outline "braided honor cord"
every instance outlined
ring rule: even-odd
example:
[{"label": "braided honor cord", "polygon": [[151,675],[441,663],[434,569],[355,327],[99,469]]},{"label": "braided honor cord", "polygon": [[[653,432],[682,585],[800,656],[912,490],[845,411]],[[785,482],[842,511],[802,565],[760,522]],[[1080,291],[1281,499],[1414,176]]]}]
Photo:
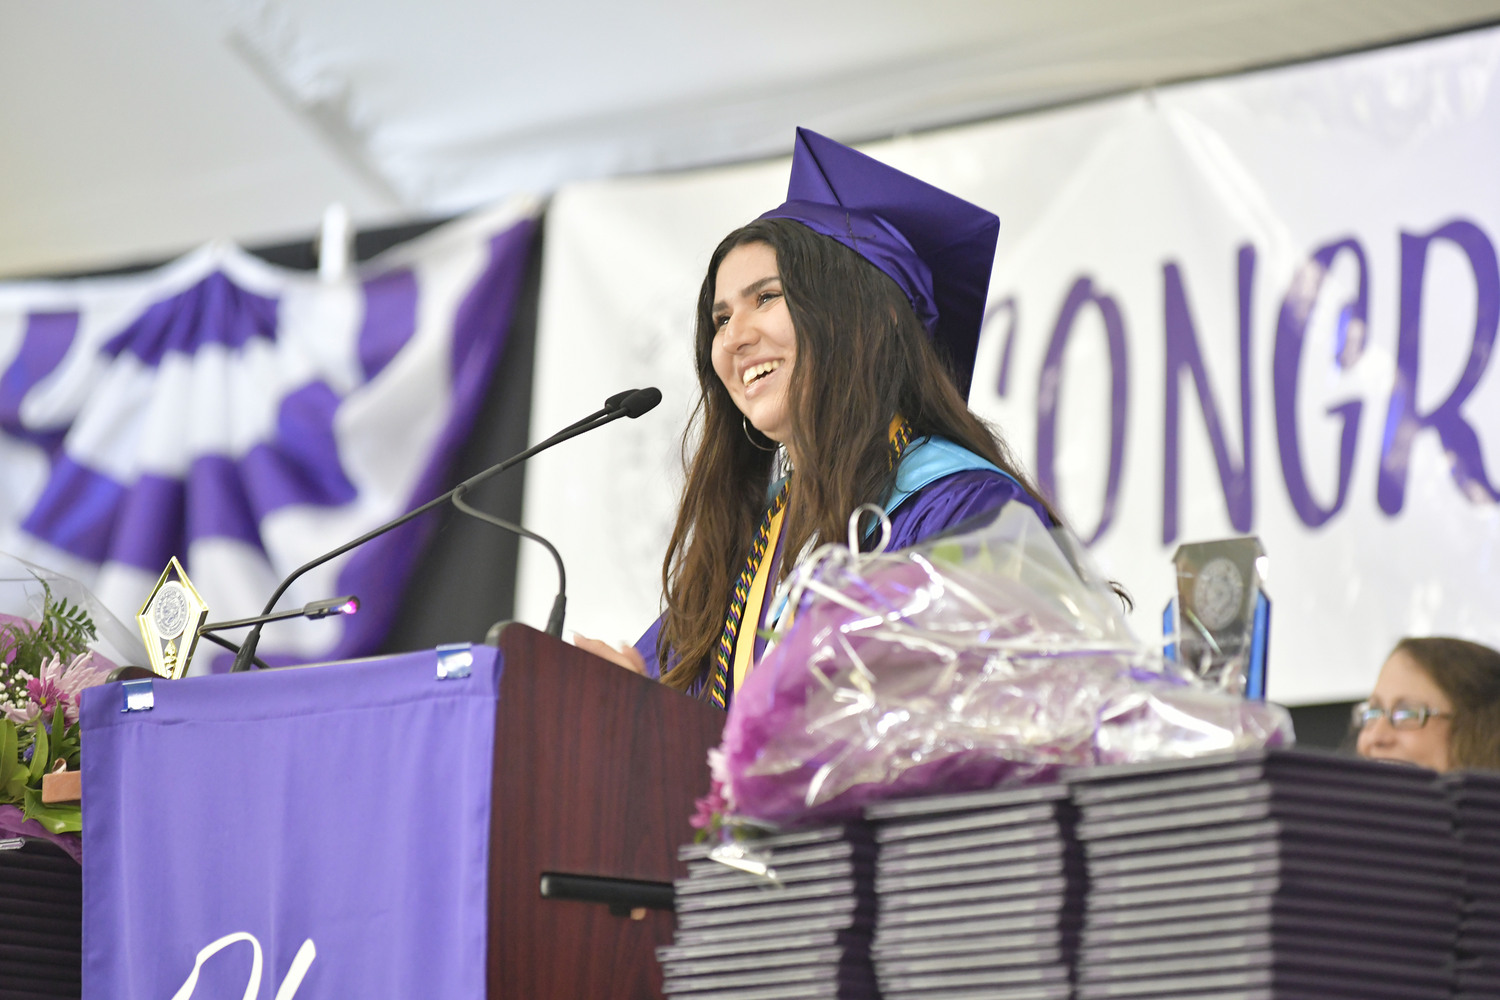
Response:
[{"label": "braided honor cord", "polygon": [[763,516],[759,526],[748,557],[735,585],[728,613],[715,655],[715,665],[709,693],[710,700],[720,708],[727,708],[727,682],[734,648],[754,578],[767,549],[773,522],[786,505],[790,482],[789,478],[782,486]]},{"label": "braided honor cord", "polygon": [[[725,623],[715,654],[715,664],[708,694],[710,701],[722,709],[727,707],[728,683],[734,651],[753,582],[768,547],[773,524],[787,504],[790,482],[789,478],[782,486],[762,517],[747,559],[737,579]],[[905,420],[898,416],[892,420],[889,430],[891,450],[889,460],[893,468],[910,443],[911,428]]]}]

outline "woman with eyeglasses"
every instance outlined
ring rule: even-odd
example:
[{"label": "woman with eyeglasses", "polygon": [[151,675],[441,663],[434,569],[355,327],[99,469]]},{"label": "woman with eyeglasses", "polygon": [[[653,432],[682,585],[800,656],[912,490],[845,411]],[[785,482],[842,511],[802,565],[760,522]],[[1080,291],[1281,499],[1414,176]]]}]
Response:
[{"label": "woman with eyeglasses", "polygon": [[1476,768],[1500,770],[1500,653],[1483,645],[1452,637],[1402,638],[1383,666],[1369,700],[1356,705],[1352,722],[1357,732],[1357,751],[1363,757],[1412,763],[1442,772]]}]

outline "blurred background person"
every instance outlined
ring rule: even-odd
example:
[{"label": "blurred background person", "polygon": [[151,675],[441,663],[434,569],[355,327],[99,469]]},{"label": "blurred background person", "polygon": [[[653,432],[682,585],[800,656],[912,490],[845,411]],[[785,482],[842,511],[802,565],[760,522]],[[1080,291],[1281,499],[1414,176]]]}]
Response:
[{"label": "blurred background person", "polygon": [[1385,661],[1369,699],[1355,706],[1353,717],[1358,752],[1362,757],[1411,763],[1441,772],[1476,768],[1500,770],[1500,653],[1486,646],[1454,637],[1403,638]]}]

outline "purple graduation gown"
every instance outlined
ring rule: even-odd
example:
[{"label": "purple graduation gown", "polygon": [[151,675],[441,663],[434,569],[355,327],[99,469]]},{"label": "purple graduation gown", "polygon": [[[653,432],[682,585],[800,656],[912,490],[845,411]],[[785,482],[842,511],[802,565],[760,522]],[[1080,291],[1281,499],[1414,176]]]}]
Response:
[{"label": "purple graduation gown", "polygon": [[[894,550],[911,546],[971,518],[992,512],[1009,502],[1019,502],[1030,508],[1044,524],[1051,525],[1052,521],[1043,506],[1013,479],[999,472],[985,469],[954,472],[932,482],[908,496],[889,516],[893,533],[888,549]],[[659,617],[634,646],[642,654],[651,677],[659,677],[658,638],[664,620]],[[763,605],[760,629],[766,628],[765,617],[771,613],[773,601],[767,600]],[[758,662],[764,650],[765,640],[757,637],[755,657]]]}]

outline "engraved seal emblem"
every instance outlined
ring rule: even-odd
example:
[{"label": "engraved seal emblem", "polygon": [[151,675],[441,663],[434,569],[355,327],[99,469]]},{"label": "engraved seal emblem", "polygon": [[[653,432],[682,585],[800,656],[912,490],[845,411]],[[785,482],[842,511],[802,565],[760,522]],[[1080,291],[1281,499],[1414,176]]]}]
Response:
[{"label": "engraved seal emblem", "polygon": [[1210,630],[1218,630],[1234,621],[1241,612],[1245,591],[1240,572],[1234,562],[1227,558],[1220,557],[1210,561],[1197,573],[1192,592],[1194,609],[1203,626]]},{"label": "engraved seal emblem", "polygon": [[177,638],[186,628],[190,615],[190,601],[185,589],[179,581],[171,581],[162,586],[152,604],[151,613],[153,622],[160,637],[168,640]]}]

